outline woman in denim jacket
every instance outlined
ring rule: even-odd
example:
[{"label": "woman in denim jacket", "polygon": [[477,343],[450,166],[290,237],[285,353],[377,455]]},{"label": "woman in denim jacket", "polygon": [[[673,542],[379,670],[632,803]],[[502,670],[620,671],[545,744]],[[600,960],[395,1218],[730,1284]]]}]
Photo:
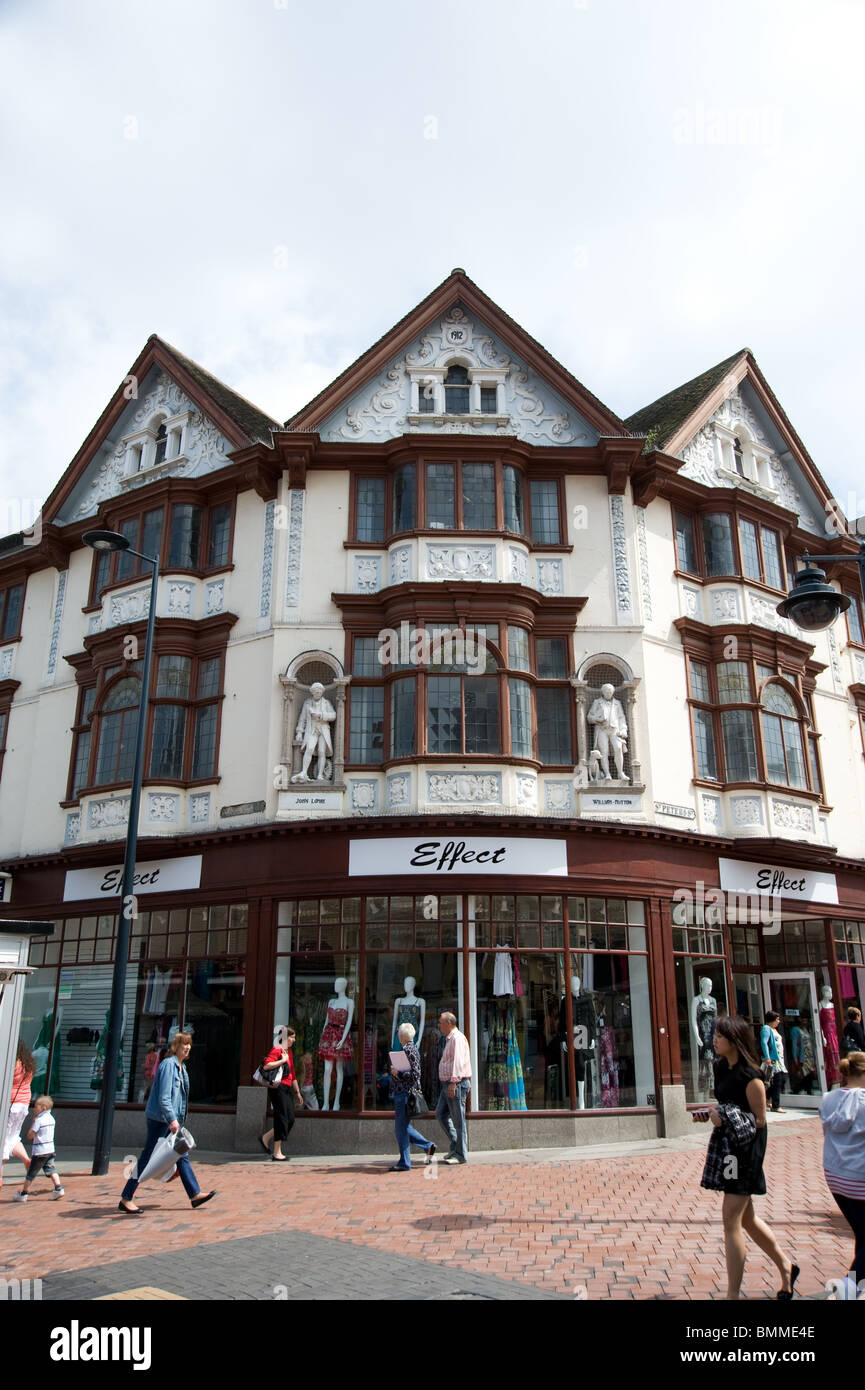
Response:
[{"label": "woman in denim jacket", "polygon": [[[178,1032],[172,1040],[168,1054],[159,1067],[155,1077],[145,1111],[147,1138],[136,1167],[136,1173],[143,1172],[160,1138],[179,1130],[186,1116],[188,1106],[189,1080],[185,1062],[191,1049],[192,1039],[190,1034]],[[193,1207],[201,1206],[215,1195],[214,1191],[202,1195],[187,1153],[177,1162],[177,1172]],[[143,1210],[131,1201],[138,1186],[138,1178],[134,1176],[127,1181],[117,1208],[126,1214],[139,1214]]]}]

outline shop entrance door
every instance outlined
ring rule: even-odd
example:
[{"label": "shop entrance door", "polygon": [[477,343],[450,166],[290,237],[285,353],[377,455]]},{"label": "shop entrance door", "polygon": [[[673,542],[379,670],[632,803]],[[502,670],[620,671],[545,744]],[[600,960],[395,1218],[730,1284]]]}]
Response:
[{"label": "shop entrance door", "polygon": [[788,1078],[786,1090],[781,1097],[782,1108],[818,1109],[823,1094],[826,1089],[814,972],[792,972],[763,975],[766,1008],[779,1013]]}]

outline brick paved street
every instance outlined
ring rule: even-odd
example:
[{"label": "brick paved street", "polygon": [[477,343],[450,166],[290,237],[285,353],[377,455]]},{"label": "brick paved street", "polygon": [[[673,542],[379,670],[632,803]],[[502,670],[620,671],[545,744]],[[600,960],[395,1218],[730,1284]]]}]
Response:
[{"label": "brick paved street", "polygon": [[[434,1180],[419,1163],[410,1174],[389,1174],[382,1159],[302,1160],[279,1166],[262,1159],[195,1157],[201,1187],[216,1186],[219,1196],[199,1211],[191,1210],[179,1185],[144,1184],[138,1194],[147,1214],[131,1220],[116,1212],[123,1165],[114,1163],[109,1178],[92,1178],[83,1162],[65,1180],[67,1199],[52,1203],[46,1182],[27,1205],[13,1205],[15,1165],[8,1165],[0,1199],[2,1277],[43,1278],[46,1297],[86,1298],[148,1285],[195,1298],[269,1298],[275,1285],[288,1285],[290,1297],[442,1297],[449,1289],[492,1298],[549,1297],[638,1300],[719,1298],[724,1290],[724,1271],[720,1198],[699,1188],[705,1145],[704,1134],[617,1153],[612,1147],[591,1158],[562,1153],[477,1154],[466,1167],[437,1166]],[[848,1266],[853,1242],[822,1181],[820,1122],[796,1119],[772,1124],[766,1170],[770,1194],[756,1205],[804,1270],[797,1288],[812,1298]],[[749,1253],[743,1293],[753,1299],[774,1297],[778,1275],[759,1252]]]}]

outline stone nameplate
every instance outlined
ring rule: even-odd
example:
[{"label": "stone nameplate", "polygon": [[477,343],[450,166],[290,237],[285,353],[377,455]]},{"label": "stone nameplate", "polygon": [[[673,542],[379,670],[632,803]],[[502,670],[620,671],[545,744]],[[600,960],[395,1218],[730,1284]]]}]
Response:
[{"label": "stone nameplate", "polygon": [[666,816],[680,818],[688,820],[696,820],[696,814],[694,808],[686,806],[656,801],[654,803],[655,812]]},{"label": "stone nameplate", "polygon": [[248,815],[264,812],[266,808],[266,802],[262,800],[225,806],[220,809],[220,817],[223,818]]},{"label": "stone nameplate", "polygon": [[343,791],[327,791],[307,790],[305,791],[285,791],[280,793],[279,801],[280,809],[292,810],[297,809],[341,809],[343,802]]},{"label": "stone nameplate", "polygon": [[640,812],[642,808],[642,796],[635,794],[622,793],[624,794],[582,792],[580,798],[580,805],[583,812],[607,813],[612,814],[622,812]]}]

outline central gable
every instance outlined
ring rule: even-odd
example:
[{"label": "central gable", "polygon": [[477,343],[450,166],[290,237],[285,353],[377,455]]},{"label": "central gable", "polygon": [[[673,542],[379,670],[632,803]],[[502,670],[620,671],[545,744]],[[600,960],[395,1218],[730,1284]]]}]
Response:
[{"label": "central gable", "polygon": [[533,444],[593,446],[600,436],[588,421],[518,355],[483,320],[458,303],[416,337],[405,351],[393,357],[375,377],[367,381],[320,423],[320,437],[326,441],[373,442],[419,432],[515,437]]}]

